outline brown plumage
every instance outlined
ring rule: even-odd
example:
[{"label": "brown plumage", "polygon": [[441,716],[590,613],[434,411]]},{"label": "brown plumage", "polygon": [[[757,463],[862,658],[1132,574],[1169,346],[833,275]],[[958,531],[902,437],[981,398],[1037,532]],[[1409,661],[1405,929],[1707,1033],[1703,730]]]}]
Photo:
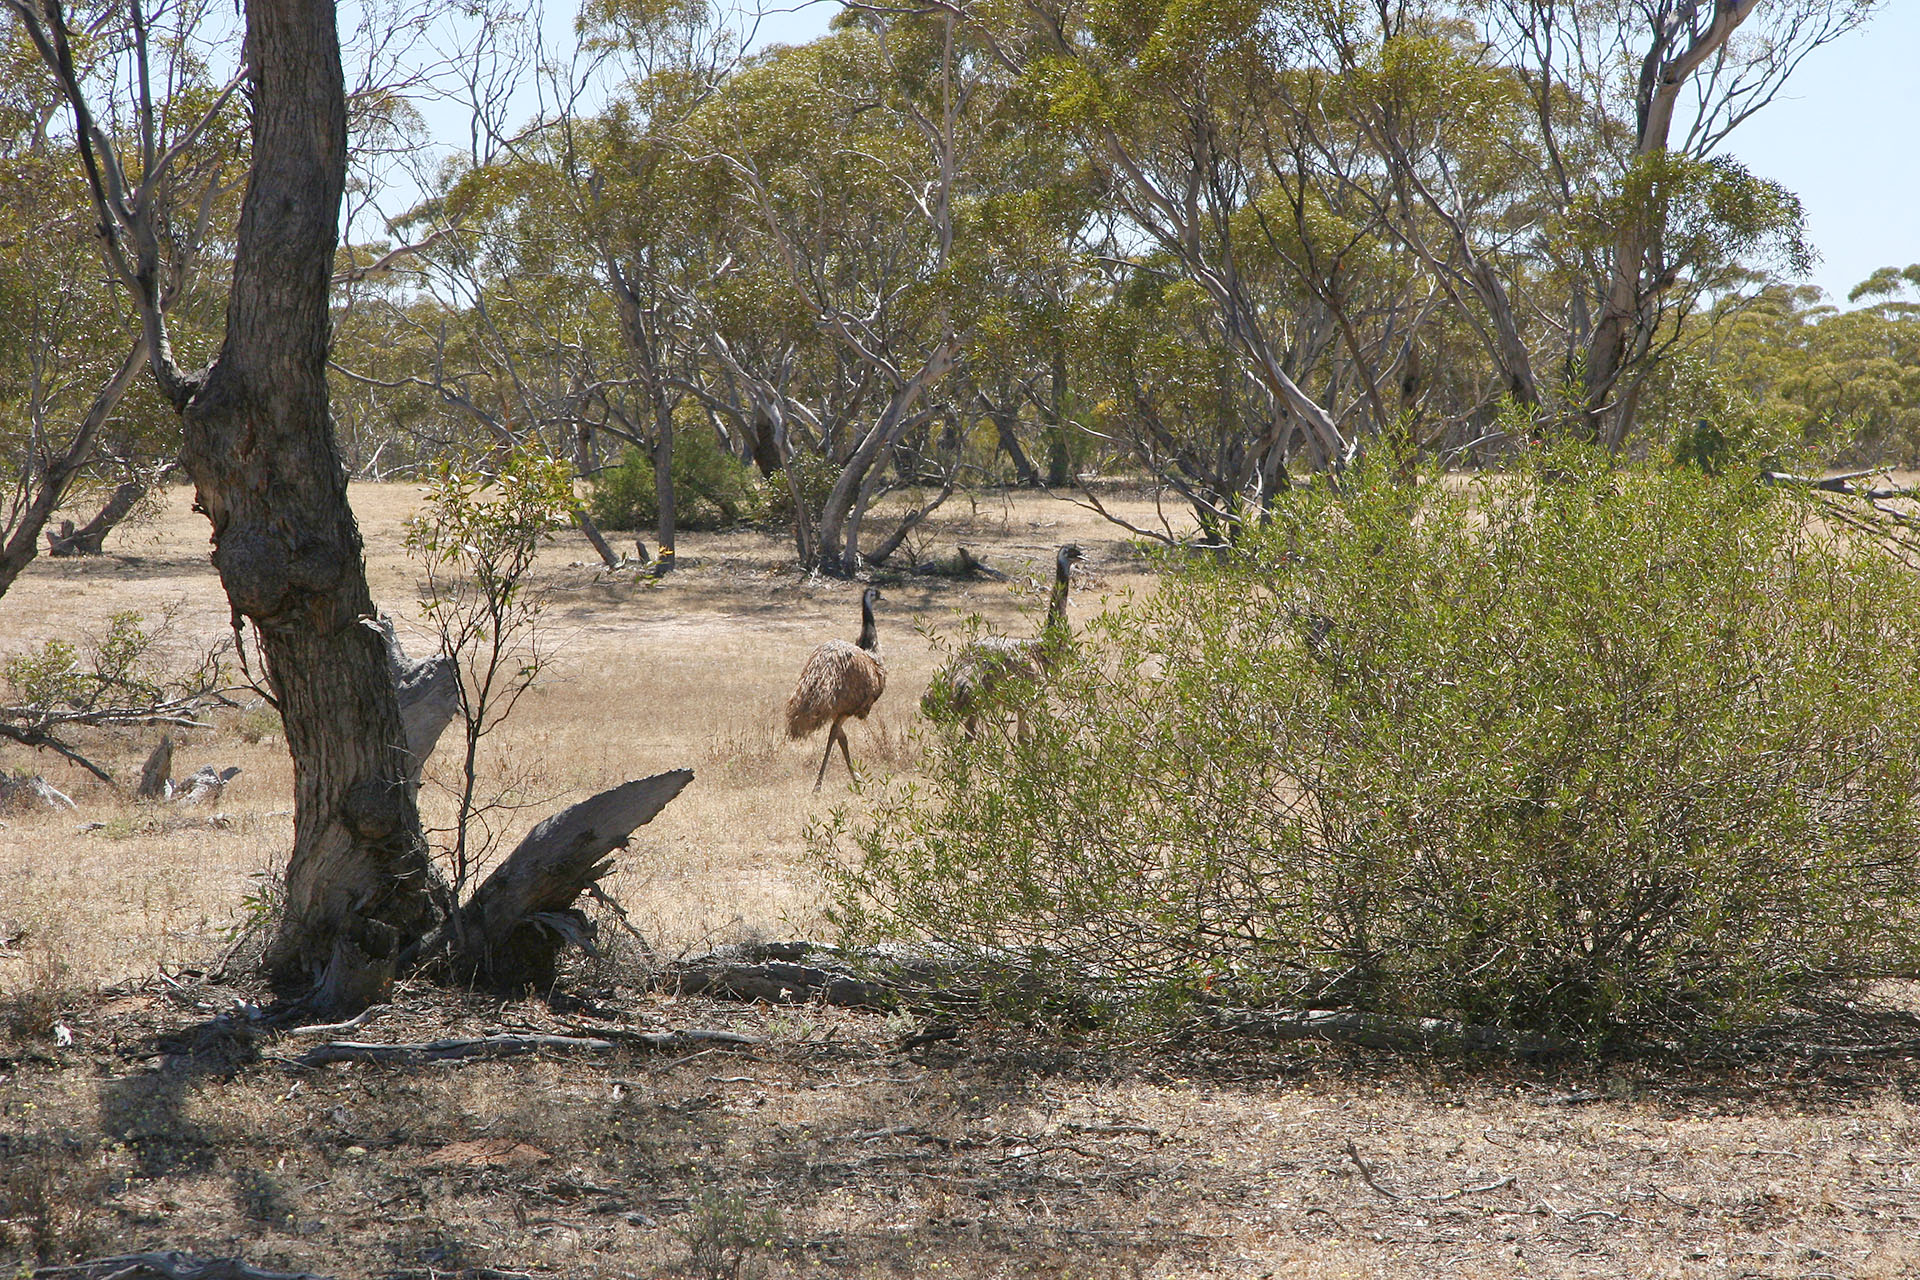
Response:
[{"label": "brown plumage", "polygon": [[[982,707],[996,691],[1017,680],[1041,680],[1071,640],[1066,611],[1072,565],[1084,557],[1077,544],[1067,544],[1057,552],[1055,581],[1047,614],[1038,635],[1031,637],[988,636],[967,643],[936,679],[920,704],[925,715],[962,717],[968,736],[973,736]],[[1014,706],[1017,732],[1025,734],[1024,707]]]},{"label": "brown plumage", "polygon": [[809,657],[795,689],[786,704],[787,731],[792,739],[804,738],[824,724],[832,723],[814,791],[820,791],[835,741],[839,742],[850,776],[853,772],[844,726],[847,717],[864,719],[885,689],[886,670],[880,655],[873,605],[882,596],[878,588],[868,586],[862,597],[862,629],[856,642],[833,640],[818,646]]}]

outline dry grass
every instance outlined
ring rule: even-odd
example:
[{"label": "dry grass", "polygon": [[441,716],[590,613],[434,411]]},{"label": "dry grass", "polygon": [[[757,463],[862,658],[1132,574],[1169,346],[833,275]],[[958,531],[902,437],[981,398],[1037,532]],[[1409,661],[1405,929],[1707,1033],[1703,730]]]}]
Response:
[{"label": "dry grass", "polygon": [[[0,766],[40,770],[81,804],[81,813],[0,818],[0,1270],[87,1253],[171,1246],[342,1275],[453,1275],[472,1267],[572,1275],[1897,1277],[1920,1273],[1916,1055],[1527,1069],[1217,1044],[1094,1056],[988,1027],[907,1055],[893,1051],[904,1022],[822,1009],[747,1009],[637,995],[612,967],[577,974],[581,1013],[417,989],[363,1034],[396,1042],[498,1028],[591,1029],[602,1016],[641,1026],[731,1025],[769,1037],[761,1050],[658,1061],[632,1054],[427,1068],[289,1068],[300,1041],[258,1039],[171,1003],[153,973],[207,965],[290,840],[289,769],[270,717],[254,709],[179,742],[176,773],[210,762],[246,770],[221,804],[222,822],[130,803],[48,759],[0,751]],[[638,838],[611,887],[669,953],[742,937],[804,935],[818,927],[803,851],[809,819],[858,798],[835,763],[822,797],[810,792],[821,739],[789,744],[776,716],[808,650],[858,628],[854,589],[798,580],[778,539],[746,534],[686,539],[683,570],[662,585],[600,575],[576,540],[557,540],[541,564],[557,661],[489,751],[488,768],[537,800],[504,839],[557,804],[629,777],[690,763],[698,781]],[[223,635],[227,610],[205,556],[205,528],[176,490],[162,515],[97,562],[38,563],[0,604],[0,657],[123,610],[177,608],[175,659]],[[850,728],[856,763],[881,775],[915,768],[914,708],[942,654],[913,631],[915,619],[948,629],[975,611],[1016,632],[1034,624],[1006,588],[926,579],[890,586],[881,617],[890,688],[871,721]],[[954,509],[927,539],[940,552],[959,539],[999,564],[1043,570],[1060,541],[1089,546],[1105,592],[1150,586],[1109,526],[1057,503],[1000,498]],[[356,488],[376,598],[405,623],[419,578],[397,547],[413,490]],[[89,742],[122,777],[137,767],[147,740]]]}]

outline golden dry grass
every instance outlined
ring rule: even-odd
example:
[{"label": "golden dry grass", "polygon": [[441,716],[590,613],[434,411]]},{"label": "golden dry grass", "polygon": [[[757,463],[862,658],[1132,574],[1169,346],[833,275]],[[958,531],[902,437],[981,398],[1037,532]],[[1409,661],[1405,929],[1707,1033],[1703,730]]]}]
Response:
[{"label": "golden dry grass", "polygon": [[[671,952],[749,936],[804,934],[816,926],[803,860],[806,823],[849,795],[837,754],[820,797],[810,791],[825,734],[790,745],[778,719],[808,652],[824,639],[858,634],[860,593],[855,585],[799,578],[781,538],[756,532],[684,537],[679,570],[664,581],[603,573],[578,536],[555,535],[536,570],[549,602],[542,628],[552,665],[485,749],[482,770],[534,803],[507,825],[506,846],[544,813],[626,779],[687,765],[697,781],[638,838],[608,888],[633,905],[637,920]],[[243,716],[227,713],[218,732],[179,735],[175,776],[209,762],[245,770],[220,803],[231,829],[157,830],[173,815],[134,805],[55,757],[0,745],[0,767],[41,772],[80,803],[80,813],[0,817],[0,909],[60,951],[77,980],[105,984],[199,955],[233,920],[256,875],[272,874],[291,839],[291,769],[277,735],[249,744],[238,733]],[[87,561],[38,560],[0,603],[0,661],[52,638],[79,636],[128,608],[154,619],[173,613],[161,659],[181,664],[227,635],[228,610],[208,558],[205,520],[190,512],[190,491],[174,488],[157,518],[115,537],[109,556]],[[1022,613],[1045,598],[1002,585],[919,578],[888,587],[880,619],[889,688],[870,719],[848,727],[856,766],[882,774],[913,768],[916,705],[944,654],[915,632],[916,623],[950,630],[975,612],[1016,633],[1036,624]],[[928,528],[925,542],[948,552],[960,537],[1000,567],[1046,574],[1058,543],[1077,539],[1105,557],[1104,588],[1131,585],[1140,577],[1116,527],[1065,503],[1015,497],[954,504]],[[413,485],[354,485],[351,497],[361,524],[374,596],[415,653],[426,647],[418,606],[422,576],[402,548],[403,524],[421,500]],[[158,732],[87,740],[117,776],[130,777]],[[429,766],[429,779],[453,780],[459,748],[450,729]],[[429,824],[445,824],[451,807],[444,787],[422,794]],[[1098,591],[1086,591],[1075,611],[1098,608]]]},{"label": "golden dry grass", "polygon": [[[229,1030],[171,1002],[154,972],[208,962],[290,840],[289,766],[257,713],[222,713],[219,728],[181,741],[174,771],[230,762],[246,770],[219,806],[224,821],[128,802],[51,759],[0,750],[0,766],[41,771],[80,802],[79,813],[0,817],[0,1271],[75,1254],[173,1247],[338,1275],[727,1275],[702,1253],[730,1225],[770,1224],[737,1273],[781,1276],[1468,1277],[1899,1277],[1920,1274],[1920,1067],[1911,1046],[1861,1058],[1520,1068],[1221,1043],[1094,1054],[987,1026],[902,1054],[903,1020],[823,1009],[744,1008],[635,993],[591,969],[580,977],[589,1013],[413,987],[362,1035],[397,1042],[507,1028],[580,1032],[601,1025],[730,1025],[768,1037],[751,1053],[534,1059],[442,1067],[289,1067],[305,1042]],[[491,747],[486,766],[541,799],[506,837],[558,804],[631,776],[691,764],[698,781],[636,840],[611,887],[669,952],[757,934],[795,937],[818,928],[804,854],[807,822],[836,804],[859,803],[836,763],[821,797],[810,792],[821,739],[787,743],[778,710],[811,646],[858,629],[857,590],[793,576],[777,538],[743,534],[686,539],[683,570],[662,584],[602,575],[576,539],[556,539],[541,563],[555,663]],[[177,661],[225,634],[227,611],[205,557],[205,528],[176,490],[162,515],[96,562],[40,562],[0,603],[0,658],[128,609],[178,611],[168,647]],[[879,774],[913,769],[915,705],[942,656],[911,624],[949,628],[974,611],[1015,632],[1035,623],[1006,587],[927,580],[890,587],[882,619],[889,689],[872,721],[850,727],[856,763]],[[941,552],[960,539],[997,564],[1043,573],[1056,544],[1076,539],[1092,551],[1099,582],[1074,604],[1083,618],[1103,593],[1152,586],[1110,526],[1060,504],[1019,497],[950,510],[927,538]],[[406,625],[420,577],[398,548],[412,488],[355,487],[376,599]],[[149,737],[87,741],[123,777],[136,768]]]}]

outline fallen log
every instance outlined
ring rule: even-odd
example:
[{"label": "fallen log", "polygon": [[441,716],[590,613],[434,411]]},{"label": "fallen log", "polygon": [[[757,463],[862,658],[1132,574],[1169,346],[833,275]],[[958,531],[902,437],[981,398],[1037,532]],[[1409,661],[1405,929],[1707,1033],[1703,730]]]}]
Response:
[{"label": "fallen log", "polygon": [[640,1032],[617,1029],[596,1029],[594,1034],[585,1036],[515,1033],[411,1043],[333,1041],[318,1045],[287,1062],[291,1066],[310,1068],[345,1062],[414,1064],[454,1060],[478,1060],[517,1056],[543,1049],[603,1054],[626,1046],[651,1051],[677,1051],[694,1045],[752,1047],[764,1042],[758,1037],[721,1030],[693,1029],[658,1032]]},{"label": "fallen log", "polygon": [[31,1272],[32,1280],[138,1280],[151,1276],[172,1280],[325,1280],[329,1278],[306,1272],[281,1272],[255,1267],[235,1258],[202,1258],[177,1250],[116,1256],[63,1265],[41,1267]]},{"label": "fallen log", "polygon": [[[655,985],[681,994],[780,1004],[809,1002],[868,1009],[890,1009],[903,1006],[951,1010],[977,1007],[988,992],[1003,992],[1028,1005],[1040,1000],[1071,1006],[1071,992],[1048,991],[1043,977],[1014,956],[970,956],[948,951],[912,952],[890,947],[859,953],[805,941],[734,944],[666,966],[655,975]],[[1344,1009],[1231,1009],[1214,1010],[1207,1022],[1215,1030],[1282,1041],[1314,1040],[1396,1052],[1499,1054],[1521,1058],[1548,1058],[1576,1053],[1577,1045],[1553,1036],[1431,1017],[1396,1017]]]},{"label": "fallen log", "polygon": [[1348,1010],[1269,1010],[1235,1009],[1216,1012],[1210,1022],[1218,1030],[1283,1041],[1313,1040],[1400,1052],[1492,1053],[1524,1058],[1564,1056],[1575,1052],[1578,1046],[1557,1037],[1431,1017],[1398,1017]]},{"label": "fallen log", "polygon": [[62,808],[72,810],[77,808],[74,801],[37,775],[0,776],[0,812],[21,811],[42,807],[55,810]]},{"label": "fallen log", "polygon": [[210,800],[217,800],[230,782],[243,771],[237,766],[220,769],[210,765],[202,767],[178,784],[168,784],[170,797],[176,803],[194,805]]},{"label": "fallen log", "polygon": [[1002,571],[989,565],[964,546],[956,546],[956,557],[951,561],[937,560],[918,565],[910,571],[917,575],[956,578],[981,577],[999,581],[1009,581],[1009,575]]},{"label": "fallen log", "polygon": [[941,950],[917,952],[887,946],[857,953],[809,941],[731,944],[668,966],[656,973],[655,985],[681,994],[782,1004],[812,1002],[843,1007],[883,1010],[914,1003],[950,1009],[977,1008],[990,989],[1030,1000],[1045,997],[1044,982],[1014,955],[979,956]]}]

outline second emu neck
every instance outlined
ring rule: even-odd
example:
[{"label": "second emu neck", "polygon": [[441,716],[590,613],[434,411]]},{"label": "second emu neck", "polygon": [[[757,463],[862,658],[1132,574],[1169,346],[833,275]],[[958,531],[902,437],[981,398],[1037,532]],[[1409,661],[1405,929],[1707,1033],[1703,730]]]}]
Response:
[{"label": "second emu neck", "polygon": [[863,598],[862,613],[862,628],[856,643],[863,650],[877,655],[879,651],[877,628],[871,603]]}]

